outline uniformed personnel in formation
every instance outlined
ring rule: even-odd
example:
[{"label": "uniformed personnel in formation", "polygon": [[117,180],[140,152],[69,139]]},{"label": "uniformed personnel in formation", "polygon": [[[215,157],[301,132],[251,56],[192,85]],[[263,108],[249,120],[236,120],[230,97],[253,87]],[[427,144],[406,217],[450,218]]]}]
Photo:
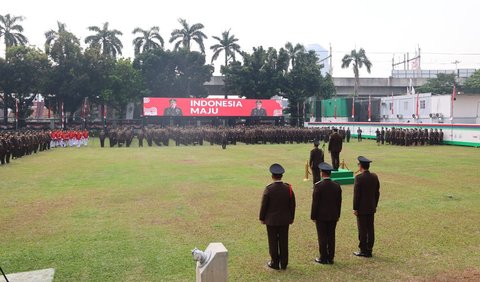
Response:
[{"label": "uniformed personnel in formation", "polygon": [[[219,145],[225,147],[228,145],[236,145],[238,141],[248,145],[265,144],[292,144],[309,143],[318,140],[328,144],[333,129],[329,127],[307,128],[286,127],[278,126],[254,126],[246,127],[242,126],[234,127],[216,127],[208,126],[194,127],[190,126],[180,127],[163,127],[155,125],[139,128],[135,128],[132,126],[126,126],[108,127],[104,132],[105,136],[103,139],[108,138],[110,147],[123,146],[130,147],[135,136],[138,140],[139,147],[143,147],[143,140],[145,138],[148,146],[169,146],[169,140],[173,140],[176,146],[204,145],[204,141],[213,145]],[[102,140],[103,133],[100,136]]]},{"label": "uniformed personnel in formation", "polygon": [[18,131],[0,131],[0,165],[10,164],[10,160],[21,158],[25,156],[51,149],[50,148],[51,136],[49,130],[22,130]]},{"label": "uniformed personnel in formation", "polygon": [[[414,128],[416,129],[406,128],[392,127],[391,129],[387,129],[384,133],[384,139],[387,144],[403,146],[409,146],[438,145],[443,144],[443,138],[444,136],[441,128],[439,132],[437,128],[435,131],[431,128],[430,131],[428,129]],[[384,143],[382,139],[382,144]]]},{"label": "uniformed personnel in formation", "polygon": [[295,195],[290,184],[282,181],[282,178],[285,171],[283,167],[276,163],[271,165],[269,169],[273,182],[265,188],[262,198],[259,219],[261,223],[266,225],[268,239],[269,251],[271,259],[267,264],[268,267],[277,270],[286,270],[288,263],[288,245],[289,225],[294,222],[296,204],[295,199]]},{"label": "uniformed personnel in formation", "polygon": [[321,172],[322,180],[315,183],[312,196],[311,215],[311,220],[315,222],[317,234],[320,256],[314,261],[321,264],[334,264],[335,246],[335,234],[336,226],[341,214],[342,192],[340,185],[336,182],[330,179],[331,172],[334,168],[326,163],[322,162],[318,166]]}]

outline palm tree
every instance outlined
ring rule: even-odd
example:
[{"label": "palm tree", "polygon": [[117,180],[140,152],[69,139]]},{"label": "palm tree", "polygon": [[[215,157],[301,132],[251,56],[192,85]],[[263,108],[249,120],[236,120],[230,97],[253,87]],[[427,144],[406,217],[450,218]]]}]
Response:
[{"label": "palm tree", "polygon": [[75,56],[80,47],[80,43],[78,38],[70,32],[66,30],[66,24],[57,21],[58,30],[50,30],[45,33],[46,40],[45,43],[45,50],[46,54],[51,56],[54,61],[58,63],[68,57]]},{"label": "palm tree", "polygon": [[292,68],[294,67],[296,58],[297,58],[299,54],[305,52],[305,49],[303,45],[297,43],[294,47],[291,42],[287,42],[285,45],[285,48],[289,56],[291,63]]},{"label": "palm tree", "polygon": [[[0,15],[0,37],[4,36],[4,41],[6,49],[8,48],[13,46],[24,45],[29,41],[27,39],[22,33],[24,29],[21,25],[16,22],[22,22],[24,18],[20,16],[12,16],[9,14],[4,15],[6,16]],[[5,55],[6,51],[5,49]]]},{"label": "palm tree", "polygon": [[[133,30],[133,34],[141,33],[141,36],[136,37],[133,41],[135,56],[145,51],[155,49],[159,49],[164,47],[164,41],[159,32],[159,26],[154,26],[148,30],[144,30],[138,27]],[[159,43],[155,42],[158,41]]]},{"label": "palm tree", "polygon": [[200,30],[204,28],[204,25],[200,23],[195,24],[191,26],[189,26],[185,19],[180,19],[177,21],[182,25],[183,29],[176,29],[171,33],[171,37],[169,41],[171,43],[177,40],[174,46],[174,50],[178,50],[181,43],[186,50],[190,51],[190,46],[191,40],[194,40],[199,46],[203,55],[205,52],[205,48],[203,43],[203,39],[207,39],[207,36]]},{"label": "palm tree", "polygon": [[89,36],[85,38],[85,43],[90,44],[90,48],[96,46],[100,47],[104,56],[110,56],[116,58],[116,54],[122,55],[121,48],[122,50],[123,46],[120,40],[116,35],[123,35],[120,31],[115,29],[111,30],[108,29],[110,23],[106,22],[103,24],[103,28],[96,26],[92,26],[88,27],[88,31],[89,30],[97,33],[96,34]]},{"label": "palm tree", "polygon": [[239,40],[232,34],[232,35],[229,34],[230,30],[223,32],[221,38],[217,37],[218,36],[213,36],[213,38],[220,42],[219,43],[214,45],[209,48],[214,51],[214,53],[212,57],[212,62],[217,59],[221,52],[223,51],[225,56],[225,66],[227,66],[228,61],[231,57],[235,63],[235,53],[237,53],[241,54],[240,47],[236,42]]},{"label": "palm tree", "polygon": [[370,61],[367,57],[363,48],[360,48],[358,52],[354,49],[355,50],[352,50],[350,54],[346,54],[342,59],[342,68],[347,68],[352,64],[353,64],[353,68],[355,79],[354,92],[354,96],[358,96],[359,80],[359,69],[361,68],[365,65],[366,69],[369,74],[372,66],[372,64]]}]

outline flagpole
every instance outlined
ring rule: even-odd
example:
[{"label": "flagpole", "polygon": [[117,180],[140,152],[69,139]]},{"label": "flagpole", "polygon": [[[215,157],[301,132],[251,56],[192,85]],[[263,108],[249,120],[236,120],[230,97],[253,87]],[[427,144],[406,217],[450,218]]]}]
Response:
[{"label": "flagpole", "polygon": [[371,95],[369,95],[369,99],[368,110],[368,120],[370,123],[371,119]]},{"label": "flagpole", "polygon": [[450,116],[451,123],[453,123],[453,119],[454,115],[453,110],[454,112],[454,101],[456,100],[455,95],[456,97],[456,86],[454,83],[453,88],[453,89],[451,97],[451,118]]},{"label": "flagpole", "polygon": [[352,121],[356,121],[354,120],[355,112],[355,95],[354,93],[352,100]]},{"label": "flagpole", "polygon": [[17,98],[15,98],[16,106],[15,121],[15,128],[17,131],[18,127],[18,123],[19,111],[18,107],[19,109],[19,103]]}]

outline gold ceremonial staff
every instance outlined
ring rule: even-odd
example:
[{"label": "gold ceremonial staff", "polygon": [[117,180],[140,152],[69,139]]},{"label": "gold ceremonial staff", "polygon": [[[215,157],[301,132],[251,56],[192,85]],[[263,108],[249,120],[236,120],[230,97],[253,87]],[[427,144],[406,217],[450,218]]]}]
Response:
[{"label": "gold ceremonial staff", "polygon": [[305,166],[305,170],[304,177],[303,181],[308,181],[309,177],[310,174],[311,176],[311,173],[309,169],[309,162],[307,159]]}]

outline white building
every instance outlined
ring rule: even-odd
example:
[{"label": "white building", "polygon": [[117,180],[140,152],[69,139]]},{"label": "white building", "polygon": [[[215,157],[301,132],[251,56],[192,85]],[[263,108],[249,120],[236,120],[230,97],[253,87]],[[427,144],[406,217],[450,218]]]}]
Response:
[{"label": "white building", "polygon": [[480,124],[480,95],[464,94],[457,94],[456,99],[453,103],[453,113],[452,110],[452,95],[432,95],[432,93],[420,93],[422,94],[405,95],[381,98],[380,111],[380,117],[382,122],[417,123],[429,123]]}]

